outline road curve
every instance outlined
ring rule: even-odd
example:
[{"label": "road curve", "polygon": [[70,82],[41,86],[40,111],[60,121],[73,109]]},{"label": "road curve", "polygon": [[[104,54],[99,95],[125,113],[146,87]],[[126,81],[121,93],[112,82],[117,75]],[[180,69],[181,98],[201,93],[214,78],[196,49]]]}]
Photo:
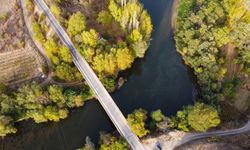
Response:
[{"label": "road curve", "polygon": [[250,119],[249,122],[244,126],[240,128],[236,129],[229,130],[225,131],[217,131],[205,133],[195,134],[190,134],[186,136],[184,136],[184,138],[180,141],[175,144],[172,149],[174,149],[183,145],[189,142],[194,141],[199,139],[210,138],[208,137],[218,136],[216,137],[230,136],[240,134],[247,132],[250,132]]},{"label": "road curve", "polygon": [[25,25],[32,41],[36,47],[38,52],[43,58],[46,64],[46,66],[48,69],[48,73],[46,78],[42,81],[41,85],[44,85],[48,83],[52,80],[52,64],[45,51],[42,47],[41,44],[38,43],[34,38],[32,30],[31,22],[28,18],[28,12],[26,8],[26,5],[25,0],[21,0],[18,2],[20,2],[23,14],[23,17]]},{"label": "road curve", "polygon": [[132,149],[137,150],[143,150],[145,149],[142,145],[139,139],[132,131],[129,126],[127,121],[117,106],[114,102],[112,98],[102,84],[94,72],[86,61],[79,53],[75,47],[67,34],[59,23],[52,14],[51,12],[43,0],[34,0],[39,7],[45,14],[50,23],[54,30],[60,38],[63,43],[68,47],[72,56],[73,60],[74,63],[81,73],[86,80],[92,90],[94,91],[95,95],[108,115],[111,120],[119,132],[127,141],[130,145]]}]

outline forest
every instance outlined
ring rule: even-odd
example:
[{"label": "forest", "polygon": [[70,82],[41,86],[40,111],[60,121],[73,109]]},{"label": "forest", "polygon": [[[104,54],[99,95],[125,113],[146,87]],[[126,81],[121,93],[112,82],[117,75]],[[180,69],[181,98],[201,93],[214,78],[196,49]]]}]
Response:
[{"label": "forest", "polygon": [[49,85],[45,87],[40,86],[38,83],[33,82],[30,84],[28,84],[21,87],[15,92],[8,92],[11,91],[7,86],[1,85],[0,92],[0,106],[1,110],[0,121],[0,136],[4,137],[5,136],[10,133],[16,133],[17,131],[14,125],[15,122],[26,120],[31,118],[37,123],[47,122],[48,121],[52,121],[57,122],[67,117],[69,112],[69,108],[79,107],[83,106],[85,101],[95,98],[92,92],[87,85],[80,88],[63,88],[57,85]]},{"label": "forest", "polygon": [[[52,12],[64,27],[79,52],[87,61],[103,83],[110,91],[114,90],[114,84],[119,72],[130,68],[135,59],[144,57],[144,55],[148,47],[152,30],[152,25],[150,17],[147,12],[138,1],[127,1],[113,0],[103,1],[99,0],[81,1],[77,3],[65,0],[64,1],[52,0],[47,2]],[[82,80],[82,76],[76,68],[72,61],[69,51],[53,33],[44,15],[34,12],[34,7],[32,10],[32,1],[27,0],[27,8],[31,8],[29,13],[35,13],[34,17],[32,17],[33,30],[35,39],[41,43],[53,65],[53,70],[56,79],[67,82],[74,81],[78,81]],[[70,8],[77,8],[73,10]]]},{"label": "forest", "polygon": [[248,4],[248,0],[180,0],[178,11],[177,21],[175,34],[176,46],[177,50],[181,55],[186,65],[192,68],[198,82],[200,90],[200,98],[201,100],[218,108],[221,103],[233,99],[237,90],[244,81],[249,81],[250,69],[250,13]]}]

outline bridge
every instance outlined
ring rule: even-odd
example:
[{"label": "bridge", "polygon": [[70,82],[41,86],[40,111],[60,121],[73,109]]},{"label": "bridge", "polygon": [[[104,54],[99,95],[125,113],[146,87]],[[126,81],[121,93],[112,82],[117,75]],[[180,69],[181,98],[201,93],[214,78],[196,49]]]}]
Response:
[{"label": "bridge", "polygon": [[143,150],[145,149],[141,143],[138,137],[134,134],[129,126],[127,121],[118,107],[115,103],[110,95],[100,81],[94,72],[86,61],[79,53],[75,47],[67,34],[63,28],[56,19],[44,1],[45,0],[34,0],[38,7],[43,11],[50,23],[54,30],[61,40],[69,49],[74,63],[90,87],[93,91],[96,97],[99,101],[111,120],[119,132],[127,141],[133,150]]}]

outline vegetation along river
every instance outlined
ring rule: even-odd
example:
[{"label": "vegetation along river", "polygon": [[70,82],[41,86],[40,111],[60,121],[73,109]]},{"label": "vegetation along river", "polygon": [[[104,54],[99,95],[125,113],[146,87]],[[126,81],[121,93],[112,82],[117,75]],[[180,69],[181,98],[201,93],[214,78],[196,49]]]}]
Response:
[{"label": "vegetation along river", "polygon": [[[192,103],[194,88],[186,67],[184,66],[180,56],[176,51],[173,37],[171,20],[173,4],[174,0],[159,0],[155,1],[151,0],[142,0],[143,5],[148,11],[151,16],[154,27],[154,31],[152,35],[152,39],[150,47],[144,59],[136,61],[132,68],[124,74],[128,79],[122,88],[111,95],[125,116],[137,108],[143,108],[149,111],[160,109],[167,115],[173,115],[183,106]],[[18,134],[9,136],[0,141],[1,150],[28,150],[32,149],[37,150],[73,150],[83,145],[85,137],[88,136],[96,143],[98,142],[99,132],[102,131],[112,131],[115,129],[108,117],[97,101],[88,101],[83,108],[76,109],[71,112],[69,117],[59,123],[34,124],[31,120],[19,123]]]}]

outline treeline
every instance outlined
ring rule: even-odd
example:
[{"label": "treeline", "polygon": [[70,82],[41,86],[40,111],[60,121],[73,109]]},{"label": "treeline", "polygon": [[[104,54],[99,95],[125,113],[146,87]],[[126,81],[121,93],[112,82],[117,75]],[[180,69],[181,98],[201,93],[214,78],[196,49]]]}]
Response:
[{"label": "treeline", "polygon": [[91,90],[86,85],[79,89],[68,88],[64,89],[62,87],[55,85],[50,85],[44,88],[37,84],[38,83],[33,82],[33,83],[25,85],[21,87],[15,92],[9,92],[10,90],[5,86],[1,83],[0,90],[0,136],[3,137],[10,133],[16,133],[17,129],[14,127],[14,123],[17,122],[29,119],[33,119],[36,123],[40,123],[49,121],[53,121],[57,122],[64,119],[68,116],[69,108],[79,107],[83,106],[85,101],[93,98],[94,96]]},{"label": "treeline", "polygon": [[[163,114],[159,109],[151,112],[148,118],[147,110],[141,109],[137,109],[132,113],[127,115],[127,120],[132,130],[139,138],[143,138],[151,132],[164,132],[168,130],[178,129],[186,132],[191,130],[192,131],[206,132],[209,129],[218,126],[220,123],[220,119],[217,110],[211,106],[203,103],[197,103],[194,105],[190,105],[183,107],[183,110],[177,112],[176,116],[168,117]],[[118,137],[108,133],[101,132],[99,142],[100,145],[99,150],[129,150],[130,148],[128,144],[122,137],[118,136]],[[76,150],[96,150],[95,146],[87,136],[85,147],[80,148]]]},{"label": "treeline", "polygon": [[[227,97],[232,97],[232,94],[239,83],[239,76],[250,75],[250,46],[249,48],[250,40],[250,16],[248,0],[180,0],[178,11],[177,24],[175,35],[176,45],[178,51],[182,56],[186,64],[192,68],[198,79],[198,82],[201,88],[202,95],[202,99],[211,104],[217,105]],[[227,75],[232,71],[226,66],[232,62],[238,66],[240,71],[234,72],[234,77],[226,80]],[[232,55],[229,53],[235,53],[237,54],[233,60],[228,60],[227,56]],[[233,45],[231,49],[224,48],[229,45]]]},{"label": "treeline", "polygon": [[[66,2],[70,4],[72,2],[62,1],[58,1],[52,0],[49,5],[52,12],[66,29],[76,47],[80,53],[87,61],[97,74],[98,76],[108,89],[114,89],[115,80],[119,72],[130,68],[135,59],[143,57],[148,47],[152,30],[152,26],[150,16],[138,1],[132,1],[114,0],[102,1],[102,5],[106,5],[106,7],[102,9],[95,9],[91,10],[93,18],[86,17],[86,15],[80,10],[69,15],[68,19],[63,16],[68,16],[62,12],[60,6],[63,6]],[[70,81],[80,80],[82,78],[72,62],[72,59],[67,48],[63,46],[56,36],[48,37],[46,35],[47,31],[50,27],[46,25],[45,15],[41,15],[34,18],[33,29],[36,39],[41,42],[49,57],[53,64],[53,69],[59,79]],[[94,0],[87,3],[91,6],[96,1]],[[88,9],[79,3],[82,9]]]}]

